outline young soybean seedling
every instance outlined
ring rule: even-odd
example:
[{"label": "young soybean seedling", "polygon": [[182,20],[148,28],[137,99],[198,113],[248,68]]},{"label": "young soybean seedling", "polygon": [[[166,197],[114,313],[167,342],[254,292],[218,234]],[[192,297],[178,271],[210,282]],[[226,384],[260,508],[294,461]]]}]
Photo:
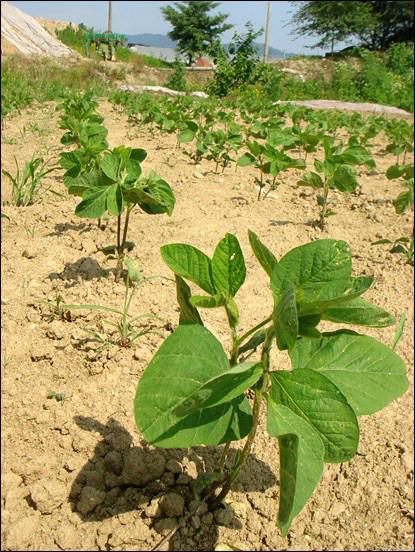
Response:
[{"label": "young soybean seedling", "polygon": [[[223,501],[243,469],[255,441],[259,421],[265,405],[269,437],[278,439],[280,491],[278,525],[285,537],[294,518],[302,509],[318,485],[325,463],[339,463],[349,461],[357,451],[359,436],[358,416],[373,414],[407,391],[408,383],[404,362],[393,350],[371,337],[346,329],[322,333],[317,327],[322,320],[340,323],[382,328],[396,323],[393,315],[359,297],[372,285],[372,277],[352,277],[351,252],[346,242],[332,239],[318,240],[295,248],[278,260],[251,230],[248,239],[255,255],[268,276],[274,307],[266,318],[244,333],[239,331],[239,310],[234,298],[247,277],[244,259],[237,237],[229,233],[218,243],[212,258],[193,246],[185,244],[164,245],[161,249],[162,258],[175,274],[180,315],[179,326],[163,343],[145,370],[138,384],[134,405],[136,424],[147,442],[162,448],[225,445],[222,457],[215,471],[198,479],[197,495],[214,510]],[[224,308],[229,325],[231,342],[229,356],[218,339],[204,326],[198,308]],[[291,361],[291,372],[279,365],[271,366],[270,353],[275,344],[280,351],[288,351]],[[246,439],[232,462],[228,456],[231,442]],[[205,295],[192,295],[184,277],[205,291]],[[253,407],[245,397],[248,390],[253,394]]]},{"label": "young soybean seedling", "polygon": [[[104,321],[117,329],[119,338],[117,344],[122,347],[129,347],[138,338],[149,333],[155,333],[161,335],[157,332],[152,330],[146,329],[137,332],[133,324],[141,319],[146,318],[161,320],[161,318],[151,313],[147,313],[131,318],[129,311],[132,299],[138,286],[148,281],[162,277],[157,275],[143,278],[135,263],[130,259],[123,259],[128,269],[125,282],[125,290],[123,306],[122,310],[99,305],[68,305],[66,309],[99,310],[114,313],[120,315],[120,320],[116,323],[109,321]],[[112,342],[107,341],[95,332],[88,332],[104,345],[108,345]]]}]

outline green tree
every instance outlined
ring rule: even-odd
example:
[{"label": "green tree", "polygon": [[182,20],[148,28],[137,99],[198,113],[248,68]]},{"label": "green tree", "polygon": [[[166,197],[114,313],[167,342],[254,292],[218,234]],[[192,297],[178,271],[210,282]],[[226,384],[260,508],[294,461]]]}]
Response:
[{"label": "green tree", "polygon": [[343,41],[359,40],[362,45],[372,50],[379,50],[384,51],[394,42],[413,41],[414,25],[414,1],[369,0],[353,1],[314,1],[292,1],[298,8],[292,18],[291,22],[294,26],[293,34],[301,36],[313,36],[321,38],[313,47],[326,48],[329,44],[333,53],[335,43]]},{"label": "green tree", "polygon": [[368,17],[368,7],[365,2],[357,1],[316,1],[292,1],[291,3],[296,5],[300,4],[299,8],[292,18],[291,22],[294,26],[293,34],[300,36],[314,36],[321,39],[311,47],[323,48],[330,46],[331,53],[333,53],[334,45],[339,42],[351,40],[354,29],[364,30],[360,23]]},{"label": "green tree", "polygon": [[234,26],[224,22],[229,15],[221,13],[214,16],[209,15],[209,11],[219,6],[220,2],[206,1],[185,1],[183,2],[174,2],[175,9],[171,6],[162,7],[161,10],[165,20],[169,22],[174,29],[167,34],[171,39],[176,41],[178,46],[179,51],[187,56],[189,66],[191,65],[195,55],[206,53],[217,37],[225,31]]}]

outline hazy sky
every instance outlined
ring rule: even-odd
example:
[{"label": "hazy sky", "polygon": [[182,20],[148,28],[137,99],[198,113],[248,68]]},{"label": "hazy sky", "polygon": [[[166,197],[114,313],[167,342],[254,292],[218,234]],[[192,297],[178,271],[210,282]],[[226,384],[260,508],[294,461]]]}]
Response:
[{"label": "hazy sky", "polygon": [[[106,31],[108,19],[108,1],[14,1],[10,2],[26,13],[34,17],[38,16],[53,20],[70,21],[76,24],[82,23],[99,31]],[[167,34],[172,28],[163,18],[159,8],[174,3],[166,1],[113,1],[112,30],[119,33],[132,34],[151,33],[156,34]],[[270,37],[269,45],[287,52],[311,54],[322,54],[320,49],[305,48],[306,45],[311,45],[317,41],[309,38],[295,38],[289,34],[293,28],[288,24],[296,8],[289,1],[272,1],[271,6]],[[222,41],[227,42],[232,38],[233,32],[244,33],[246,21],[251,21],[255,31],[261,27],[265,27],[268,1],[224,1],[211,13],[220,12],[229,14],[227,21],[235,27],[222,35]],[[264,41],[264,35],[258,39],[259,43]],[[338,44],[339,49],[345,45]]]}]

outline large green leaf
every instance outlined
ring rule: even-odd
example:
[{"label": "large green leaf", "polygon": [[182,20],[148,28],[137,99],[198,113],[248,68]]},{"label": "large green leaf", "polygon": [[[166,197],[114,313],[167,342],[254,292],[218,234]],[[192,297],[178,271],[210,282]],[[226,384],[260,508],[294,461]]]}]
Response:
[{"label": "large green leaf", "polygon": [[117,216],[122,213],[123,207],[123,200],[121,187],[116,183],[108,189],[107,196],[107,209],[112,215]]},{"label": "large green leaf", "polygon": [[216,291],[225,293],[228,296],[234,297],[237,292],[245,280],[246,274],[245,262],[241,248],[237,239],[234,235],[227,233],[225,236],[218,244],[213,255],[211,265],[213,282]]},{"label": "large green leaf", "polygon": [[383,309],[364,300],[359,297],[342,304],[333,305],[322,310],[322,319],[340,323],[341,322],[370,327],[385,327],[390,326],[396,323],[395,318],[389,313]]},{"label": "large green leaf", "polygon": [[239,396],[257,382],[263,373],[262,364],[257,362],[246,362],[235,366],[218,376],[214,377],[199,388],[174,410],[173,414],[178,417],[183,417],[197,410],[214,406],[230,401]]},{"label": "large green leaf", "polygon": [[306,284],[317,284],[331,282],[334,280],[342,280],[350,278],[351,272],[351,254],[347,242],[328,239],[319,240],[294,248],[283,257],[274,268],[271,279],[271,287],[274,293],[278,297],[281,293],[284,286],[292,282],[297,286],[297,290],[301,289]]},{"label": "large green leaf", "polygon": [[[158,177],[155,173],[151,173],[143,190],[151,200],[144,199],[139,203],[142,210],[149,214],[159,214],[166,213],[170,216],[172,215],[175,203],[175,197],[171,188],[168,183]],[[155,205],[153,200],[158,201]]]},{"label": "large green leaf", "polygon": [[143,374],[138,385],[134,406],[136,423],[146,440],[151,443],[161,447],[188,447],[198,445],[218,445],[222,443],[243,438],[249,432],[252,422],[252,418],[248,401],[241,395],[223,404],[208,408],[203,408],[184,416],[180,416],[180,406],[184,405],[211,381],[230,370],[229,362],[220,342],[206,329],[198,324],[187,324],[178,327],[175,332],[165,340]]},{"label": "large green leaf", "polygon": [[320,176],[317,174],[313,172],[308,171],[303,174],[301,178],[297,183],[297,185],[310,187],[318,189],[323,187],[323,182]]},{"label": "large green leaf", "polygon": [[107,201],[108,193],[111,187],[105,186],[101,186],[85,190],[83,194],[83,198],[82,202],[78,204],[75,210],[76,215],[82,218],[98,218],[102,216],[107,209]]},{"label": "large green leaf", "polygon": [[213,283],[211,271],[211,261],[208,256],[198,249],[190,245],[184,244],[169,244],[161,247],[161,254],[164,261],[169,267],[174,272],[179,275],[192,281],[209,294],[214,295],[216,291]]},{"label": "large green leaf", "polygon": [[116,181],[119,175],[121,161],[119,156],[113,153],[104,155],[100,163],[100,167],[103,173],[109,178],[114,181]]},{"label": "large green leaf", "polygon": [[294,284],[289,284],[284,290],[278,301],[277,306],[272,316],[277,343],[278,348],[281,350],[291,349],[295,343],[298,335],[299,324],[298,321],[296,301],[296,289]]},{"label": "large green leaf", "polygon": [[271,377],[274,400],[279,403],[289,408],[298,416],[304,419],[318,434],[324,445],[324,462],[337,463],[347,461],[356,453],[359,437],[359,429],[355,413],[340,390],[326,377],[318,372],[308,369],[303,369],[289,372],[284,371],[272,372]]},{"label": "large green leaf", "polygon": [[354,191],[358,184],[356,177],[356,172],[355,168],[349,165],[343,165],[343,164],[336,167],[333,178],[330,180],[330,184],[341,191],[346,193],[350,193]]},{"label": "large green leaf", "polygon": [[334,280],[332,282],[315,284],[307,284],[297,289],[297,298],[299,314],[303,316],[306,315],[322,313],[327,308],[350,301],[366,292],[373,282],[373,277],[358,277],[356,278],[349,278]]},{"label": "large green leaf", "polygon": [[179,305],[180,311],[179,324],[192,323],[203,325],[201,318],[198,311],[190,302],[191,292],[190,288],[184,280],[177,274],[175,274],[177,300]]},{"label": "large green leaf", "polygon": [[226,305],[227,301],[227,296],[222,292],[211,296],[198,296],[194,295],[189,298],[189,303],[193,306],[199,308],[216,308],[221,307]]},{"label": "large green leaf", "polygon": [[394,201],[395,210],[398,214],[402,214],[403,213],[412,205],[414,201],[414,197],[413,191],[404,191],[403,193],[402,191]]},{"label": "large green leaf", "polygon": [[284,538],[287,534],[293,519],[303,508],[318,484],[324,468],[323,458],[324,452],[324,446],[317,432],[302,418],[298,416],[289,408],[279,402],[279,393],[274,393],[274,387],[267,398],[268,409],[267,426],[268,433],[272,436],[277,437],[279,442],[279,475],[280,479],[278,524]]},{"label": "large green leaf", "polygon": [[245,153],[239,158],[238,159],[236,163],[237,165],[243,167],[253,165],[256,161],[255,157],[251,154],[249,153]]},{"label": "large green leaf", "polygon": [[338,332],[331,334],[326,334],[320,339],[301,338],[290,352],[293,369],[313,370],[322,373],[336,385],[347,399],[357,415],[366,415],[378,411],[405,392],[408,387],[405,365],[400,357],[391,349],[371,337],[347,332]]},{"label": "large green leaf", "polygon": [[250,244],[255,255],[257,259],[266,272],[270,277],[275,267],[278,263],[277,259],[271,251],[261,242],[256,234],[252,231],[248,229],[248,235]]}]

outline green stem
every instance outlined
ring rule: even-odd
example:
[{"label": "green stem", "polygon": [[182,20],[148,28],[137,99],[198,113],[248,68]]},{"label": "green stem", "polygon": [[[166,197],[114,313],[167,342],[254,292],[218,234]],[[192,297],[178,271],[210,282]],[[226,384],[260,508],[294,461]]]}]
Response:
[{"label": "green stem", "polygon": [[320,224],[321,228],[324,228],[325,224],[325,219],[327,207],[327,200],[329,188],[328,180],[326,178],[324,184],[323,200],[323,204],[322,209],[320,215]]},{"label": "green stem", "polygon": [[230,442],[225,445],[220,461],[219,466],[217,471],[220,473],[222,473],[227,457],[229,453],[230,447]]},{"label": "green stem", "polygon": [[238,477],[252,449],[258,426],[261,404],[264,392],[268,389],[268,376],[270,365],[270,352],[274,336],[274,330],[272,325],[267,331],[261,357],[264,372],[260,379],[255,386],[255,395],[253,409],[253,419],[251,429],[240,456],[224,484],[220,493],[210,501],[210,509],[215,510],[225,498],[231,489]]},{"label": "green stem", "polygon": [[238,349],[242,344],[247,338],[272,320],[272,316],[269,316],[269,317],[261,322],[241,336],[237,341]]}]

